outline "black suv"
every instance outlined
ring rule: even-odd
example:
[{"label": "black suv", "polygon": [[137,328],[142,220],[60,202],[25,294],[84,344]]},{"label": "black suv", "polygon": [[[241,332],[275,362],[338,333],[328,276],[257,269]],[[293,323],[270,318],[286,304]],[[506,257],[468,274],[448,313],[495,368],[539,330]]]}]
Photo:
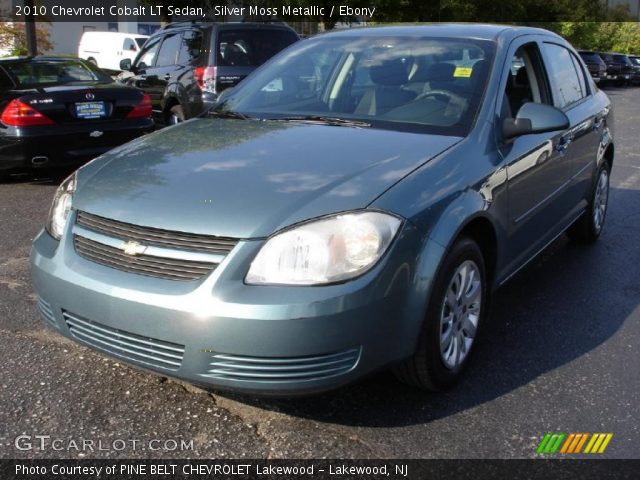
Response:
[{"label": "black suv", "polygon": [[633,65],[627,55],[618,53],[598,53],[607,66],[607,79],[610,80],[615,81],[617,85],[627,85],[631,83],[634,70]]},{"label": "black suv", "polygon": [[582,50],[578,50],[579,55],[585,63],[591,76],[592,76],[594,82],[603,86],[606,80],[606,76],[607,68],[605,63],[601,57],[597,53],[593,51]]},{"label": "black suv", "polygon": [[128,59],[121,61],[120,66],[123,71],[120,80],[143,90],[151,96],[156,122],[163,124],[173,124],[198,115],[215,101],[218,95],[225,89],[234,86],[256,68],[286,47],[300,39],[295,31],[284,24],[274,23],[203,23],[185,22],[169,24],[148,39],[132,64]]}]

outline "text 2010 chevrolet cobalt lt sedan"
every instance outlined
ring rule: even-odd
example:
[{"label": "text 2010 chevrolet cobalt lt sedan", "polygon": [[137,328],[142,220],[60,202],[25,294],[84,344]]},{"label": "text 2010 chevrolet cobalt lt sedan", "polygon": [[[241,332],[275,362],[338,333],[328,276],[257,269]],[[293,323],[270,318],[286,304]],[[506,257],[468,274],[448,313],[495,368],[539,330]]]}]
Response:
[{"label": "text 2010 chevrolet cobalt lt sedan", "polygon": [[444,25],[360,29],[317,36],[288,48],[223,97],[209,115],[141,138],[98,158],[69,177],[57,190],[46,229],[35,240],[32,252],[32,275],[43,319],[67,337],[135,365],[205,386],[270,394],[306,393],[336,387],[380,368],[393,367],[402,380],[429,390],[449,387],[460,377],[486,316],[491,293],[566,229],[575,240],[594,241],[604,226],[613,153],[611,105],[607,96],[596,88],[578,54],[561,38],[544,30],[494,26]]}]

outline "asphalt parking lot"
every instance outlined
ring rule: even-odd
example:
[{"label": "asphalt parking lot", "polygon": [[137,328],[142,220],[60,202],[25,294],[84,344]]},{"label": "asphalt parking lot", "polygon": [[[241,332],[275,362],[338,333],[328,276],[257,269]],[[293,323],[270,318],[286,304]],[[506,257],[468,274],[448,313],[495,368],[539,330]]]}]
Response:
[{"label": "asphalt parking lot", "polygon": [[[640,88],[608,89],[616,111],[616,150],[607,223],[600,241],[594,246],[579,246],[562,237],[499,292],[464,382],[451,392],[436,394],[421,393],[397,383],[390,373],[381,373],[353,385],[316,397],[292,400],[269,400],[208,393],[175,381],[136,370],[64,339],[41,323],[30,284],[28,259],[31,242],[42,226],[59,178],[17,177],[0,186],[0,458],[88,457],[292,458],[531,458],[545,432],[613,432],[606,458],[640,458],[640,283],[638,279],[640,250]],[[100,440],[105,450],[17,450],[13,440],[23,434],[75,440]],[[193,441],[193,451],[173,448],[180,440]],[[113,448],[117,439],[128,440],[126,448]],[[148,440],[161,440],[153,445],[160,450],[150,450]]]}]

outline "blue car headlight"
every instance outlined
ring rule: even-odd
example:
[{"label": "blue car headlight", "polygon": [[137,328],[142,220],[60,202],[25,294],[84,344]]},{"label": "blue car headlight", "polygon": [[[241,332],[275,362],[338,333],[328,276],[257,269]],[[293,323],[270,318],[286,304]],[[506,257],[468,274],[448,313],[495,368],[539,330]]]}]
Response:
[{"label": "blue car headlight", "polygon": [[75,172],[63,181],[56,191],[49,214],[46,225],[46,229],[51,236],[58,240],[61,238],[71,209],[73,196],[76,189],[76,183],[77,172]]},{"label": "blue car headlight", "polygon": [[296,226],[271,237],[261,249],[252,263],[245,280],[249,284],[314,285],[333,283],[350,279],[360,275],[370,269],[383,255],[397,233],[402,222],[400,218],[386,213],[371,211],[357,211],[323,218]]}]

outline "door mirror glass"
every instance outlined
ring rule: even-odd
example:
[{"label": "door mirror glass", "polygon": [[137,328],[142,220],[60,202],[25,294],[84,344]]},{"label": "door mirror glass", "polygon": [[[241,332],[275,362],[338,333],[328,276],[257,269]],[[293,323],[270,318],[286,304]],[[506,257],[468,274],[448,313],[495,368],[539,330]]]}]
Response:
[{"label": "door mirror glass", "polygon": [[119,64],[121,70],[124,71],[131,71],[132,64],[131,59],[127,58],[123,59],[122,59]]},{"label": "door mirror glass", "polygon": [[553,106],[537,103],[529,102],[522,105],[517,114],[516,118],[508,118],[503,121],[503,134],[505,139],[510,139],[521,135],[542,133],[563,130],[567,129],[570,124],[569,120],[565,113]]}]

